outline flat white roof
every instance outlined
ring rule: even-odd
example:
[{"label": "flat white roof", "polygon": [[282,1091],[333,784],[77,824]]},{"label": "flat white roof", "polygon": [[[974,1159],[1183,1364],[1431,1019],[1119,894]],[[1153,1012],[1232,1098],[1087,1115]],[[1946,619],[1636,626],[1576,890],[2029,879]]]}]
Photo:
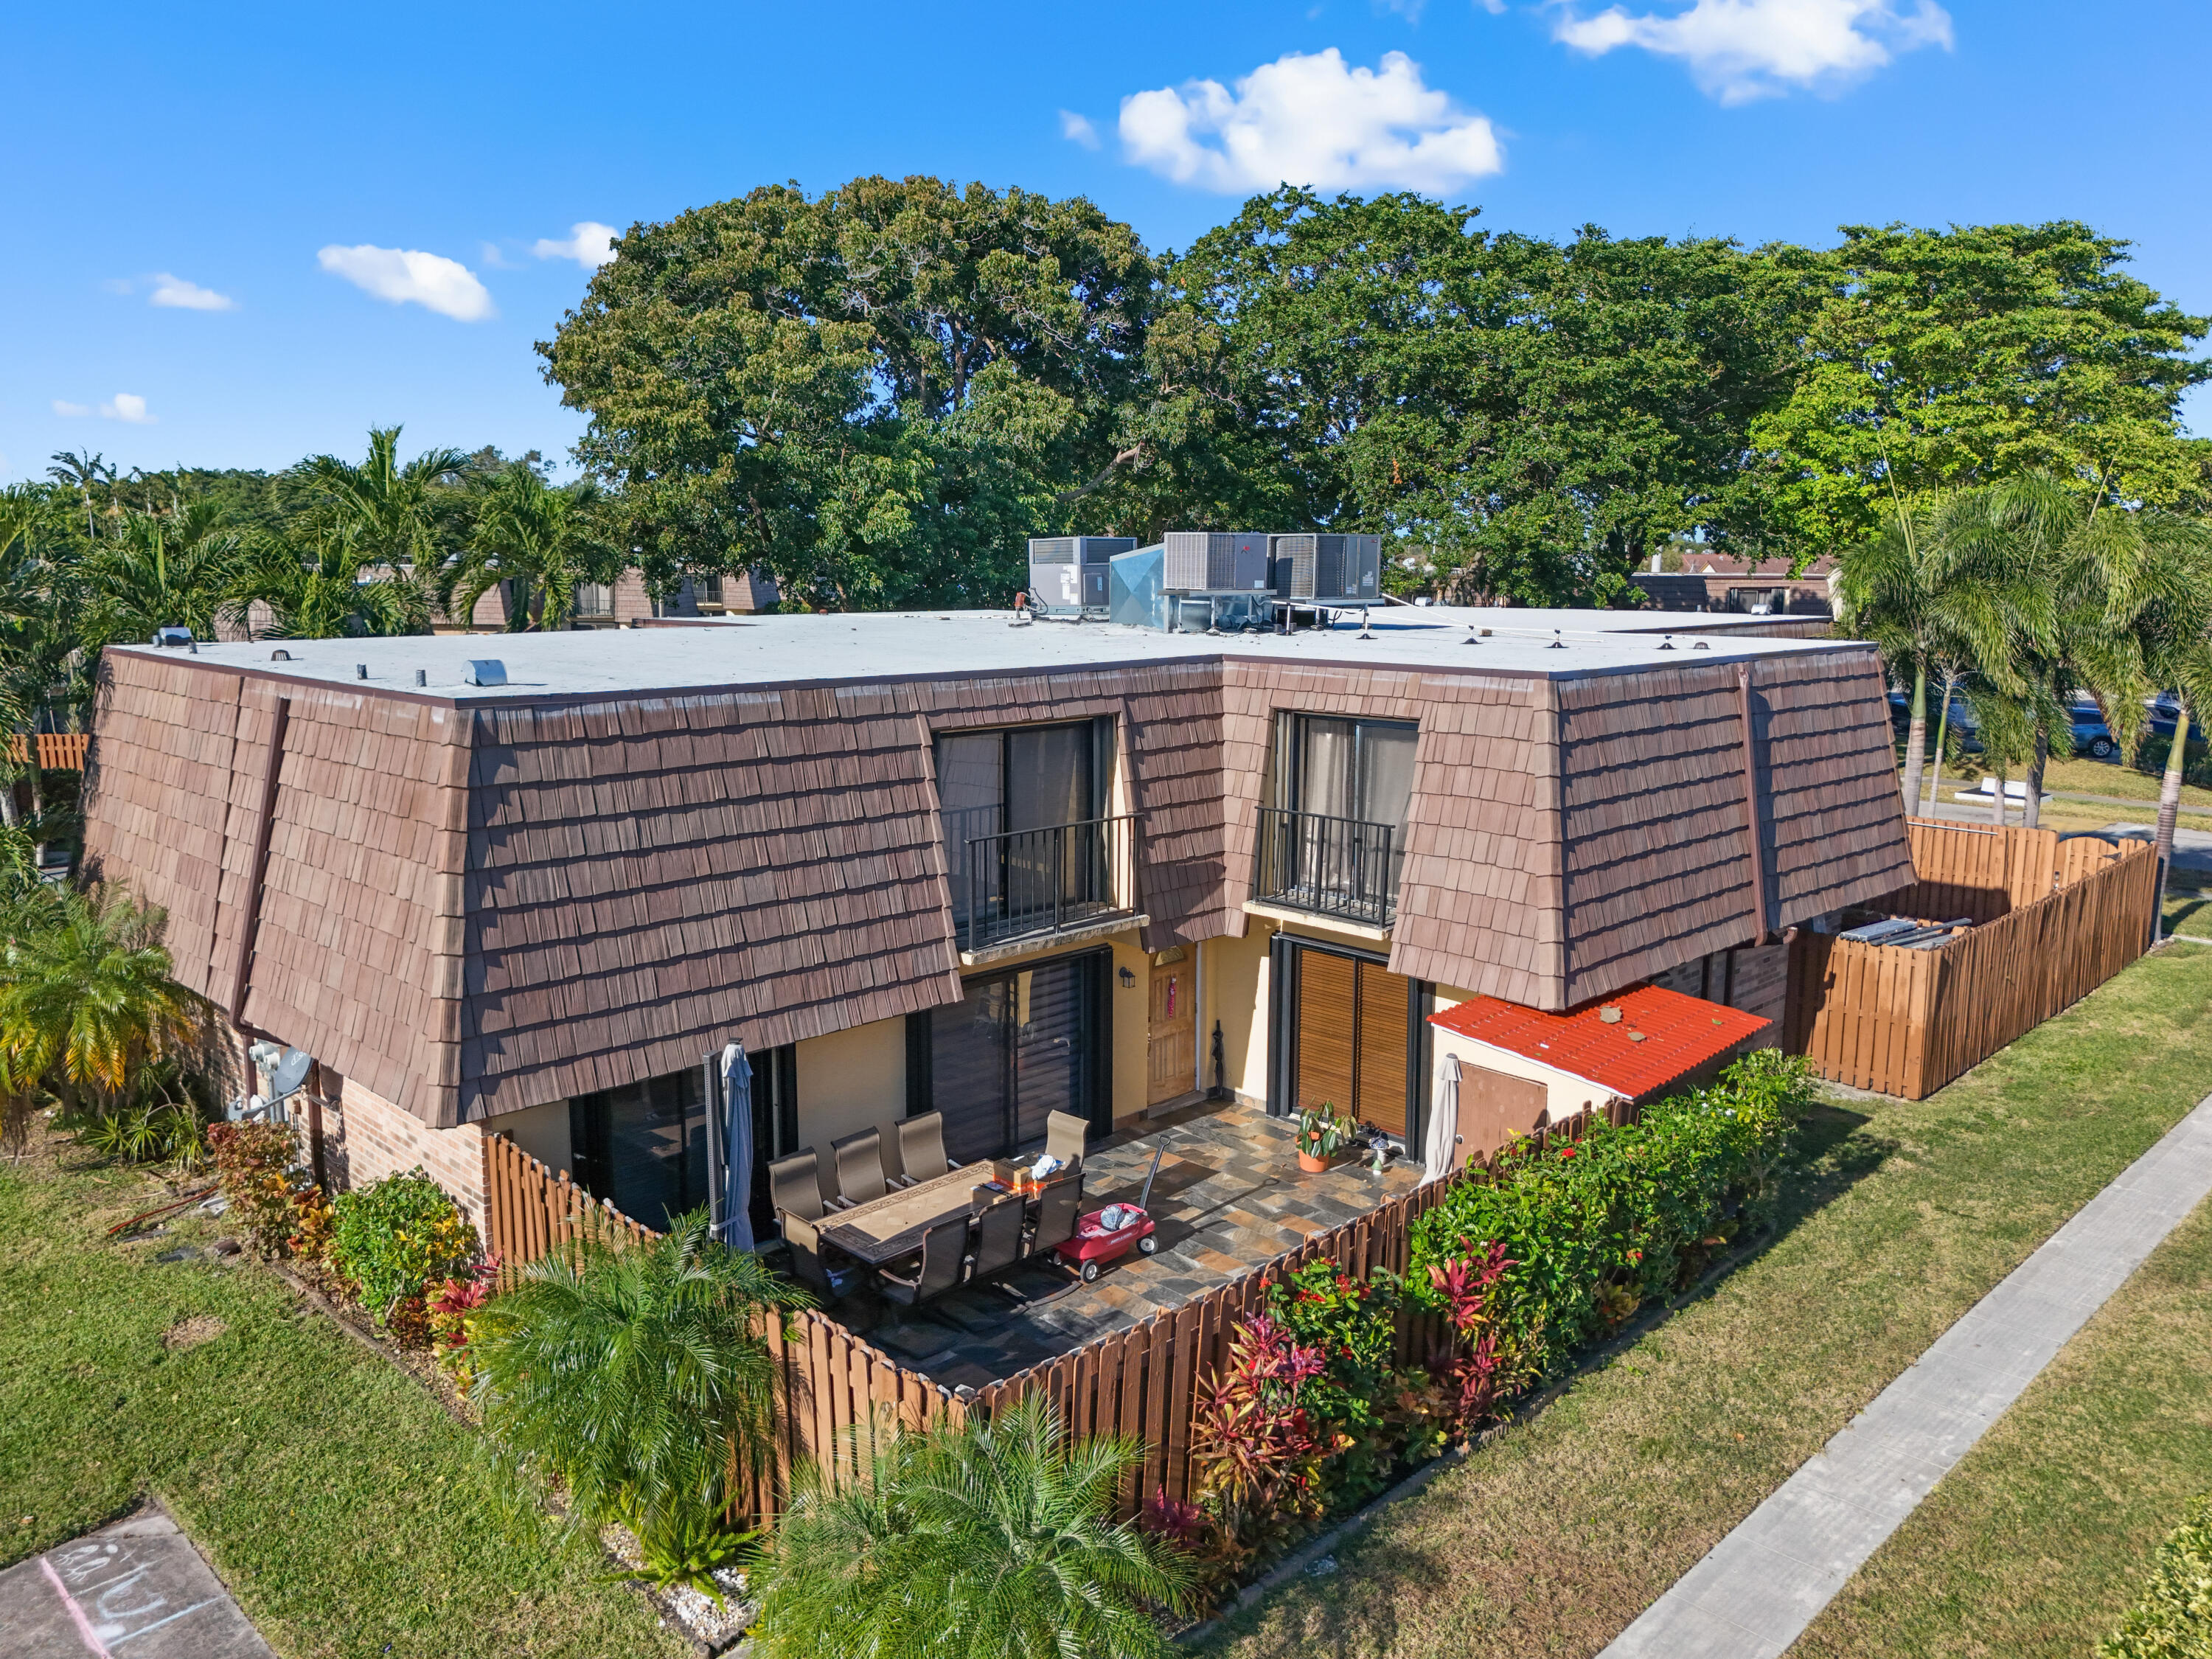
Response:
[{"label": "flat white roof", "polygon": [[[872,682],[1240,657],[1266,660],[1571,677],[1682,662],[1692,650],[1713,660],[1833,651],[1838,641],[1759,636],[1770,618],[1626,611],[1395,607],[1373,611],[1367,638],[1354,620],[1291,634],[1176,635],[1097,622],[1015,621],[1011,611],[778,615],[619,629],[199,644],[190,661],[279,678],[459,701],[675,692],[725,687]],[[468,661],[480,658],[504,663],[507,685],[477,687],[463,680]],[[186,657],[181,647],[111,647],[145,654]],[[1672,629],[1698,629],[1666,640]]]}]

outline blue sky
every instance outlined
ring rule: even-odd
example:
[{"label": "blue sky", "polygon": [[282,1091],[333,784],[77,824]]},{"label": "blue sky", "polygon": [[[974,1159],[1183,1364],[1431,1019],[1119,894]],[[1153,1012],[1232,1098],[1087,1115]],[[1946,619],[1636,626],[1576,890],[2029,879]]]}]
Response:
[{"label": "blue sky", "polygon": [[404,422],[408,448],[436,443],[562,453],[581,428],[540,378],[532,349],[582,292],[586,266],[559,248],[580,223],[623,227],[787,178],[814,191],[862,173],[921,173],[1091,198],[1158,247],[1182,246],[1275,177],[1362,190],[1409,185],[1480,206],[1488,225],[1558,235],[1590,221],[1620,234],[1711,234],[1825,242],[1840,222],[2080,219],[2136,242],[2137,273],[2188,308],[2212,313],[2207,128],[2189,90],[2206,18],[2201,0],[1327,0],[1285,3],[1130,4],[382,8],[106,6],[94,26],[69,8],[17,8],[0,72],[0,174],[9,180],[0,253],[0,482],[40,475],[53,449],[92,447],[125,465],[283,465],[311,451],[357,452],[370,422]]}]

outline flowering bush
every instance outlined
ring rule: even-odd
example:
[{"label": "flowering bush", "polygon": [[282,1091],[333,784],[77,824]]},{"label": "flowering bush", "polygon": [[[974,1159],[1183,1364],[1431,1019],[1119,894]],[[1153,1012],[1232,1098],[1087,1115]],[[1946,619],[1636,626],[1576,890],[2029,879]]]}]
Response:
[{"label": "flowering bush", "polygon": [[377,1319],[403,1340],[425,1340],[430,1334],[423,1297],[431,1285],[465,1272],[478,1251],[476,1231],[422,1170],[419,1168],[384,1178],[336,1197],[330,1261]]},{"label": "flowering bush", "polygon": [[294,1169],[297,1158],[296,1139],[290,1125],[263,1121],[212,1124],[205,1139],[222,1191],[252,1249],[266,1258],[282,1255],[295,1231]]},{"label": "flowering bush", "polygon": [[1486,1290],[1485,1317],[1496,1327],[1498,1351],[1525,1365],[1531,1378],[1555,1374],[1582,1343],[1629,1318],[1645,1297],[1667,1294],[1695,1276],[1708,1252],[1725,1243],[1745,1221],[1764,1218],[1792,1128],[1813,1095],[1804,1061],[1760,1050],[1731,1065],[1716,1085],[1647,1106],[1639,1121],[1620,1128],[1593,1121],[1581,1140],[1541,1150],[1530,1139],[1499,1155],[1490,1180],[1462,1182],[1414,1224],[1411,1250],[1413,1298],[1440,1313],[1450,1310],[1450,1296],[1431,1270],[1456,1261],[1487,1260],[1498,1246],[1504,1266]]},{"label": "flowering bush", "polygon": [[1335,1433],[1320,1429],[1304,1397],[1306,1386],[1327,1369],[1319,1348],[1297,1342],[1285,1327],[1262,1314],[1245,1322],[1231,1340],[1230,1366],[1201,1391],[1192,1430],[1198,1503],[1216,1528],[1212,1554],[1231,1571],[1263,1553],[1293,1540],[1326,1513],[1321,1483],[1321,1460],[1339,1448]]},{"label": "flowering bush", "polygon": [[474,1379],[473,1358],[468,1351],[470,1317],[488,1303],[495,1291],[502,1262],[495,1250],[464,1276],[446,1278],[441,1286],[429,1296],[426,1307],[434,1355],[464,1394],[471,1388]]}]

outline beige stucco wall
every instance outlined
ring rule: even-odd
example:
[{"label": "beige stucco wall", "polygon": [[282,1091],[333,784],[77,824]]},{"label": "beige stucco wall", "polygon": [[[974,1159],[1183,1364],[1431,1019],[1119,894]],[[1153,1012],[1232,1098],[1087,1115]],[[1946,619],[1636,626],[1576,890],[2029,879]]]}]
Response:
[{"label": "beige stucco wall", "polygon": [[813,1146],[826,1168],[833,1141],[875,1126],[888,1140],[895,1140],[896,1125],[906,1109],[905,1022],[903,1018],[878,1021],[797,1044],[797,1108],[799,1145]]},{"label": "beige stucco wall", "polygon": [[543,1163],[556,1174],[574,1174],[568,1103],[563,1100],[485,1120],[482,1127],[486,1134],[507,1133],[522,1151]]},{"label": "beige stucco wall", "polygon": [[1222,937],[1204,944],[1204,1005],[1200,1036],[1201,1053],[1209,1058],[1213,1024],[1218,1019],[1224,1036],[1224,1081],[1238,1097],[1250,1103],[1263,1103],[1267,1093],[1267,1010],[1270,990],[1270,945],[1275,925],[1255,919],[1243,938]]}]

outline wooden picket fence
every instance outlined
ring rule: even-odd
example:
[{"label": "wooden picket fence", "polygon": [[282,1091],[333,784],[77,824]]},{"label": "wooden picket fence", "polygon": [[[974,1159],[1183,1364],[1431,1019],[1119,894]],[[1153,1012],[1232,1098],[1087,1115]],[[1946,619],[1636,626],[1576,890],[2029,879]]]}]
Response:
[{"label": "wooden picket fence", "polygon": [[562,1172],[556,1175],[503,1134],[487,1137],[483,1142],[486,1181],[485,1247],[501,1259],[501,1288],[512,1286],[523,1265],[557,1255],[576,1255],[587,1242],[620,1248],[658,1238],[659,1233],[592,1197]]},{"label": "wooden picket fence", "polygon": [[[83,770],[91,738],[89,733],[37,733],[38,763],[42,769]],[[30,734],[15,733],[9,738],[9,757],[15,763],[23,763],[30,758]]]},{"label": "wooden picket fence", "polygon": [[1929,921],[1974,920],[1979,926],[1927,950],[1870,944],[1800,931],[1791,942],[1784,1049],[1806,1055],[1829,1080],[1914,1100],[1923,1099],[2106,981],[2146,950],[2157,899],[2157,860],[2148,842],[2118,848],[2090,837],[2062,842],[2050,830],[2011,828],[2002,831],[1915,820],[1910,825],[1917,882],[1879,908]]}]

